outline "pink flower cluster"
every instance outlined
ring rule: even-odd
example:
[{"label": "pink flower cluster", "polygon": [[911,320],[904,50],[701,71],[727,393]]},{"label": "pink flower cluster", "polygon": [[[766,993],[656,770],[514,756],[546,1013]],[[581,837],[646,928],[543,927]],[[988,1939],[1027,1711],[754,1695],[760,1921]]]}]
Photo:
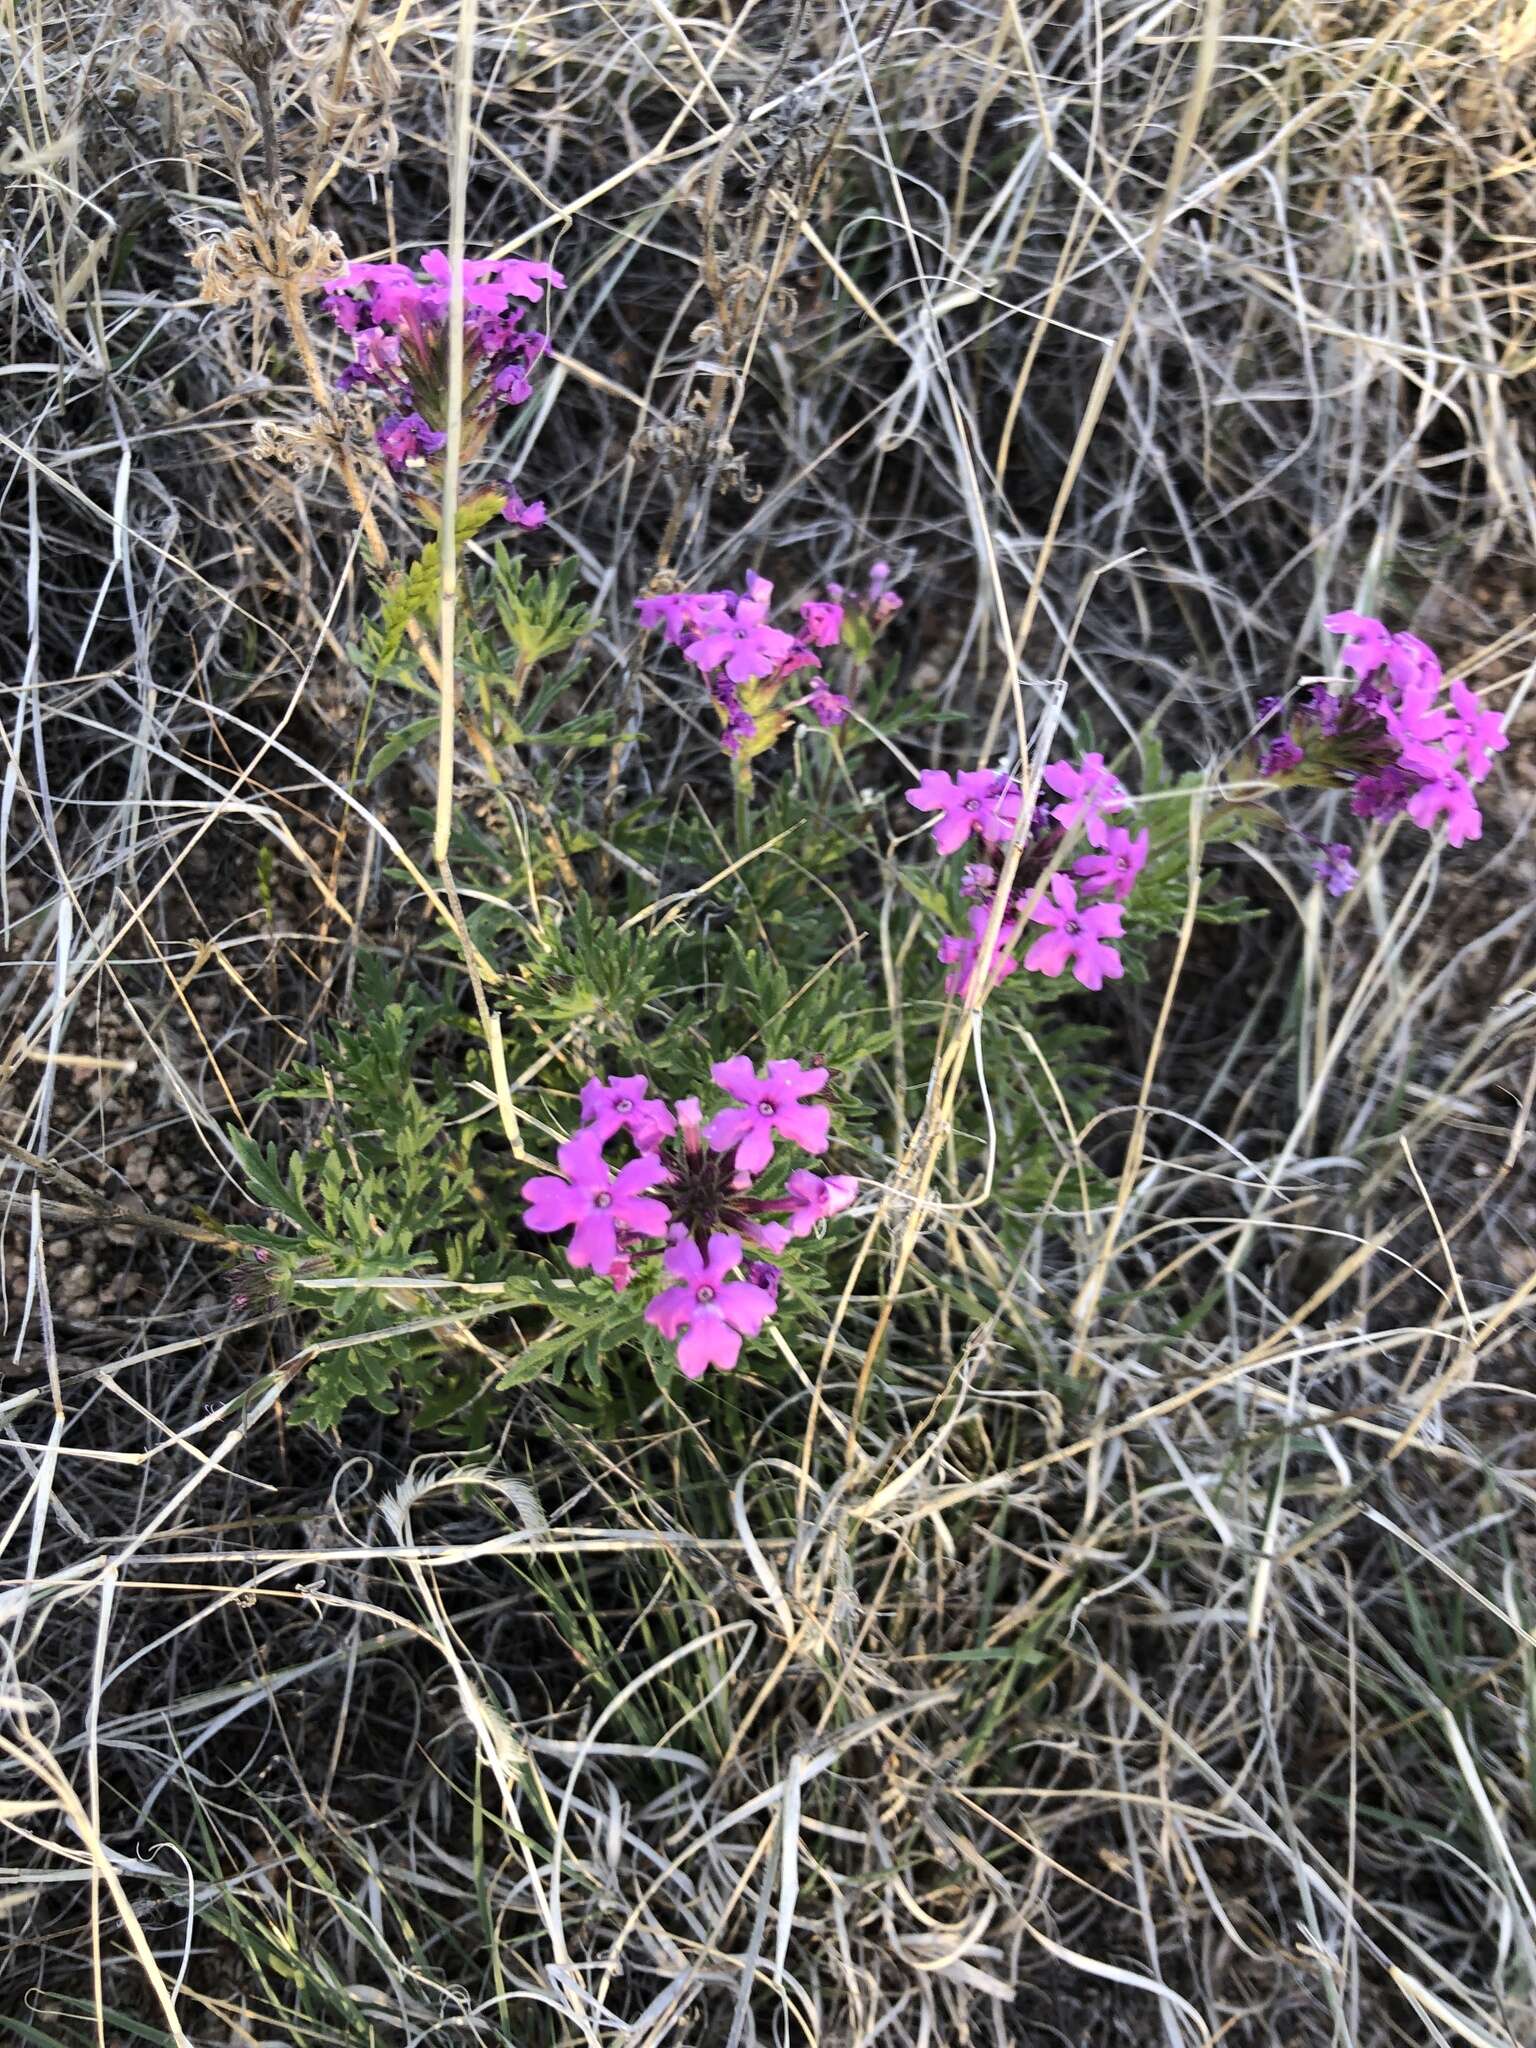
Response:
[{"label": "pink flower cluster", "polygon": [[[830,1112],[811,1100],[827,1084],[827,1069],[771,1059],[760,1074],[743,1054],[712,1066],[713,1080],[728,1099],[707,1122],[697,1097],[668,1102],[652,1094],[646,1075],[594,1077],[581,1090],[582,1125],[557,1151],[559,1174],[535,1176],[522,1187],[528,1228],[542,1232],[572,1231],[565,1252],[572,1267],[604,1274],[619,1291],[630,1285],[640,1264],[660,1254],[660,1272],[676,1283],[652,1295],[644,1317],[676,1346],[679,1368],[693,1380],[711,1366],[729,1372],[738,1362],[743,1338],[757,1336],[776,1306],[781,1269],[761,1258],[744,1262],[747,1242],[777,1255],[856,1200],[857,1180],[794,1168],[777,1195],[752,1192],[781,1141],[819,1158],[830,1143]],[[628,1156],[609,1156],[616,1142]]]},{"label": "pink flower cluster", "polygon": [[[1018,969],[1015,947],[1027,925],[1043,927],[1024,955],[1024,968],[1054,978],[1069,970],[1080,986],[1095,991],[1124,972],[1114,941],[1123,936],[1123,909],[1147,860],[1149,835],[1110,822],[1129,799],[1098,753],[1087,753],[1078,763],[1056,762],[1046,769],[1043,780],[1056,802],[1040,801],[1025,819],[1025,792],[1013,776],[993,771],[924,771],[906,797],[915,808],[933,814],[932,834],[941,854],[970,849],[961,891],[972,900],[967,935],[947,935],[939,945],[939,960],[951,969],[944,986],[950,994],[965,995],[980,975],[984,994]],[[1009,846],[1023,838],[1014,881],[990,946],[987,942]],[[1080,831],[1089,849],[1064,868],[1060,858],[1070,834]]]},{"label": "pink flower cluster", "polygon": [[[430,463],[444,449],[448,372],[448,324],[452,269],[446,252],[431,249],[421,257],[421,275],[401,263],[351,263],[327,290],[326,310],[353,345],[353,359],[337,379],[340,391],[366,390],[388,408],[374,429],[379,450],[397,475]],[[550,344],[545,335],[526,326],[526,306],[538,303],[547,288],[563,289],[565,279],[548,263],[514,259],[467,259],[463,264],[465,402],[462,433],[468,455],[475,453],[499,407],[521,405],[532,393],[531,371]],[[522,527],[542,524],[544,508],[509,495],[505,516]]]},{"label": "pink flower cluster", "polygon": [[[1482,836],[1482,816],[1472,789],[1490,774],[1494,757],[1509,744],[1503,723],[1460,678],[1445,685],[1441,664],[1431,648],[1410,632],[1390,633],[1379,619],[1348,610],[1328,615],[1326,627],[1346,637],[1340,663],[1354,679],[1337,689],[1315,684],[1287,707],[1276,697],[1261,701],[1261,727],[1249,755],[1253,773],[1280,786],[1348,789],[1352,813],[1365,822],[1404,814],[1427,831],[1443,820],[1448,841],[1455,848]],[[1357,877],[1347,842],[1319,846],[1313,869],[1331,895],[1344,894]]]},{"label": "pink flower cluster", "polygon": [[662,628],[666,641],[703,673],[723,725],[722,746],[732,756],[759,738],[760,725],[785,678],[809,670],[807,694],[783,710],[805,708],[824,729],[844,724],[852,704],[847,694],[830,688],[823,672],[822,653],[847,642],[846,626],[851,617],[874,619],[878,631],[901,606],[901,598],[887,589],[889,565],[876,564],[866,594],[851,599],[839,584],[829,584],[827,598],[806,600],[799,608],[799,624],[793,631],[770,621],[773,583],[749,570],[742,594],[729,589],[699,593],[671,592],[637,598],[636,610],[645,629]]}]

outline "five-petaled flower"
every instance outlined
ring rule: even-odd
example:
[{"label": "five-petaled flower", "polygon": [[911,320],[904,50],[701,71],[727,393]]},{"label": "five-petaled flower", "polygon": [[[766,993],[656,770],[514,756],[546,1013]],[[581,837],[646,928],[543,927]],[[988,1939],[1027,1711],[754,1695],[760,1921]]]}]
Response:
[{"label": "five-petaled flower", "polygon": [[698,611],[695,636],[682,641],[685,656],[706,673],[721,668],[730,682],[741,684],[785,672],[790,665],[805,666],[810,660],[796,660],[800,651],[794,636],[768,623],[773,584],[749,571],[745,596],[718,593],[719,601],[712,609]]},{"label": "five-petaled flower", "polygon": [[1056,823],[1065,832],[1080,824],[1091,846],[1104,848],[1108,833],[1107,816],[1123,808],[1128,799],[1122,785],[1107,767],[1101,754],[1089,751],[1077,765],[1067,762],[1052,763],[1045,771],[1043,781],[1062,801],[1051,807]]},{"label": "five-petaled flower", "polygon": [[734,1148],[738,1169],[750,1175],[761,1171],[771,1159],[775,1137],[782,1137],[815,1156],[827,1151],[831,1115],[824,1105],[809,1103],[802,1099],[820,1092],[829,1076],[825,1067],[804,1068],[796,1059],[770,1060],[760,1076],[747,1056],[740,1055],[712,1065],[712,1076],[718,1086],[743,1106],[719,1110],[708,1127],[708,1142],[717,1152]]},{"label": "five-petaled flower", "polygon": [[1122,936],[1122,911],[1117,903],[1102,902],[1079,907],[1075,886],[1070,878],[1060,873],[1051,879],[1049,900],[1037,898],[1029,910],[1030,920],[1048,928],[1031,946],[1025,958],[1025,967],[1054,978],[1070,965],[1074,977],[1086,990],[1099,991],[1105,979],[1119,979],[1123,973],[1122,960],[1108,940]]},{"label": "five-petaled flower", "polygon": [[1081,856],[1073,863],[1072,875],[1092,893],[1110,896],[1122,903],[1130,896],[1148,858],[1150,834],[1146,827],[1134,835],[1124,827],[1111,827],[1106,834],[1103,848]]},{"label": "five-petaled flower", "polygon": [[613,1171],[603,1157],[603,1141],[594,1127],[580,1131],[558,1148],[557,1157],[562,1177],[537,1175],[522,1186],[528,1228],[550,1233],[575,1226],[566,1254],[571,1265],[608,1274],[620,1255],[619,1228],[640,1238],[663,1236],[671,1219],[666,1203],[648,1192],[669,1179],[666,1164],[655,1155],[639,1157]]},{"label": "five-petaled flower", "polygon": [[645,1308],[645,1319],[676,1345],[679,1368],[688,1379],[700,1378],[709,1366],[728,1372],[738,1364],[743,1336],[756,1336],[774,1311],[777,1291],[752,1280],[729,1278],[742,1264],[742,1240],[735,1232],[712,1234],[705,1251],[691,1238],[685,1238],[667,1250],[662,1265],[681,1283],[655,1296]]},{"label": "five-petaled flower", "polygon": [[1404,756],[1407,767],[1420,773],[1424,778],[1408,798],[1406,808],[1411,821],[1427,831],[1443,818],[1449,844],[1456,849],[1482,835],[1482,816],[1466,776],[1443,760],[1413,759],[1411,748]]},{"label": "five-petaled flower", "polygon": [[649,1096],[649,1078],[643,1075],[592,1078],[581,1088],[580,1099],[583,1124],[594,1130],[604,1144],[620,1130],[628,1131],[640,1152],[654,1152],[677,1127],[677,1117],[662,1099]]},{"label": "five-petaled flower", "polygon": [[[800,604],[798,626],[792,631],[772,620],[773,583],[759,574],[748,571],[742,592],[663,590],[634,600],[639,620],[646,629],[657,629],[703,674],[723,727],[721,746],[738,761],[744,780],[752,759],[770,749],[788,725],[791,711],[806,711],[826,730],[846,722],[851,708],[850,688],[860,664],[869,659],[880,627],[900,602],[892,597],[876,621],[856,598],[845,601],[841,586],[829,583],[826,598],[808,598]],[[804,670],[811,671],[809,691],[786,705],[778,702],[785,680]],[[840,650],[840,687],[834,688],[823,668],[823,653]]]},{"label": "five-petaled flower", "polygon": [[908,803],[920,810],[937,813],[931,828],[935,844],[942,855],[955,852],[973,833],[991,846],[1004,844],[1013,836],[1022,808],[1022,791],[1011,777],[988,770],[963,771],[957,776],[942,770],[922,770],[917,785],[905,792]]},{"label": "five-petaled flower", "polygon": [[[1446,684],[1438,655],[1422,640],[1410,632],[1391,632],[1378,618],[1348,609],[1328,615],[1325,625],[1345,638],[1338,665],[1354,679],[1342,685],[1312,684],[1289,707],[1277,696],[1259,700],[1260,729],[1246,751],[1244,769],[1283,785],[1347,791],[1350,811],[1361,820],[1386,822],[1405,815],[1426,831],[1443,822],[1447,840],[1455,848],[1480,837],[1483,823],[1473,788],[1491,772],[1494,756],[1509,744],[1504,724],[1459,677]],[[1358,874],[1348,845],[1333,841],[1314,858],[1313,870],[1331,894],[1344,895]]]}]

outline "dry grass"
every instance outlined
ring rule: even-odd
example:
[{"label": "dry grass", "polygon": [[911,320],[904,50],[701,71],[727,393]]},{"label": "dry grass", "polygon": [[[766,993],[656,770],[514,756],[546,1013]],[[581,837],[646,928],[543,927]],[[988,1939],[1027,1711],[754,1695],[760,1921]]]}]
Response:
[{"label": "dry grass", "polygon": [[[270,184],[353,254],[443,241],[458,192],[467,246],[551,255],[569,276],[553,370],[506,453],[598,593],[598,675],[659,728],[670,707],[635,657],[628,602],[659,559],[706,579],[763,546],[808,570],[884,552],[903,569],[913,689],[993,741],[1054,707],[1210,760],[1265,690],[1320,661],[1322,612],[1359,597],[1416,620],[1519,710],[1532,671],[1536,9],[1518,0],[1171,0],[991,8],[329,7],[59,11],[6,9],[4,488],[0,1114],[7,1164],[0,1409],[1,2008],[17,2042],[256,2044],[1088,2044],[1524,2044],[1536,2040],[1530,1298],[1536,1289],[1531,754],[1512,748],[1477,860],[1387,848],[1332,922],[1278,873],[1242,877],[1272,917],[1162,954],[1163,983],[1119,1012],[1101,1130],[1062,1134],[1065,1218],[1017,1259],[976,1192],[987,1132],[891,1129],[891,1153],[940,1205],[893,1207],[846,1316],[767,1420],[736,1404],[610,1443],[555,1430],[533,1390],[484,1465],[424,1453],[404,1422],[365,1415],[333,1441],[284,1420],[305,1333],[227,1308],[218,1224],[247,1214],[225,1132],[277,1129],[258,1092],[348,1003],[358,946],[410,943],[410,797],[357,782],[371,706],[345,651],[371,602],[358,489],[394,545],[400,522],[368,471],[313,443],[307,370],[280,305],[226,238],[209,304],[190,259]],[[706,336],[709,229],[772,179],[800,180],[805,215],[737,256],[792,295],[792,318]],[[762,494],[673,491],[696,394]],[[1018,1028],[977,1036],[1006,1184],[1009,1099],[1049,1088]],[[935,1339],[860,1375],[899,1293],[931,1315]],[[1118,1199],[1073,1210],[1075,1160],[1114,1141]],[[696,761],[683,734],[625,768],[663,793]],[[415,765],[419,803],[443,785],[430,747]]]}]

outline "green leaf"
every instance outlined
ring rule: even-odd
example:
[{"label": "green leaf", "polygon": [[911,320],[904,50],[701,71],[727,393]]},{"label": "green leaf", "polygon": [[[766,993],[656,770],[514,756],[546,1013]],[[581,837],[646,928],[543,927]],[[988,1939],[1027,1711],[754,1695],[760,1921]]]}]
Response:
[{"label": "green leaf", "polygon": [[372,756],[363,773],[360,786],[368,787],[392,765],[436,730],[439,722],[436,715],[432,714],[412,721],[388,737]]}]

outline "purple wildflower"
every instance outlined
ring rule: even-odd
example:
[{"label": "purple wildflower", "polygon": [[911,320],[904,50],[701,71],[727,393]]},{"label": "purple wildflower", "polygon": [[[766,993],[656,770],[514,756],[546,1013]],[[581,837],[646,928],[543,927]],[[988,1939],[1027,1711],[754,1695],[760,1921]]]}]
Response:
[{"label": "purple wildflower", "polygon": [[766,678],[784,669],[800,650],[793,636],[766,623],[773,585],[759,576],[748,574],[746,595],[736,599],[726,592],[722,595],[730,601],[708,619],[700,621],[697,636],[684,642],[683,652],[705,673],[722,668],[728,680],[738,684]]},{"label": "purple wildflower", "polygon": [[1384,671],[1392,687],[1400,693],[1418,690],[1437,693],[1444,675],[1436,654],[1423,640],[1410,632],[1391,633],[1378,618],[1348,610],[1327,615],[1323,623],[1328,630],[1344,635],[1347,641],[1339,662],[1362,680]]},{"label": "purple wildflower", "polygon": [[828,648],[837,645],[841,634],[844,614],[843,607],[835,601],[810,600],[800,606],[804,640],[814,648]]},{"label": "purple wildflower", "polygon": [[769,1295],[776,1309],[782,1273],[779,1267],[766,1260],[752,1260],[744,1266],[744,1278],[750,1285],[760,1288]]},{"label": "purple wildflower", "polygon": [[1402,632],[1391,636],[1385,656],[1385,669],[1391,683],[1401,694],[1413,690],[1423,690],[1430,693],[1438,691],[1444,679],[1440,661],[1426,643],[1411,633]]},{"label": "purple wildflower", "polygon": [[1381,708],[1382,719],[1395,742],[1404,747],[1411,745],[1431,746],[1440,742],[1451,722],[1450,714],[1436,704],[1437,687],[1420,684],[1404,691],[1398,703],[1384,702]]},{"label": "purple wildflower", "polygon": [[846,695],[828,690],[819,683],[811,692],[806,701],[817,720],[825,728],[833,728],[841,726],[849,716],[851,701]]},{"label": "purple wildflower", "polygon": [[735,1232],[711,1235],[706,1252],[689,1237],[670,1247],[662,1259],[666,1270],[681,1283],[655,1296],[645,1309],[645,1319],[677,1346],[679,1368],[687,1378],[698,1379],[710,1366],[729,1372],[738,1362],[743,1336],[756,1336],[775,1309],[775,1296],[768,1288],[745,1279],[734,1281],[727,1277],[741,1265],[743,1243]]},{"label": "purple wildflower", "polygon": [[1442,759],[1423,763],[1424,770],[1434,767],[1437,772],[1426,777],[1408,798],[1406,808],[1413,822],[1428,832],[1443,817],[1448,843],[1457,848],[1482,836],[1482,816],[1466,776]]},{"label": "purple wildflower", "polygon": [[559,1147],[557,1155],[561,1176],[537,1176],[522,1185],[527,1227],[544,1233],[575,1227],[566,1253],[571,1266],[608,1273],[620,1256],[619,1228],[640,1237],[662,1237],[671,1221],[666,1203],[645,1192],[668,1180],[667,1166],[655,1156],[637,1158],[612,1173],[603,1157],[603,1142],[594,1129],[582,1130]]},{"label": "purple wildflower", "polygon": [[864,593],[851,593],[838,582],[829,582],[826,587],[830,599],[868,621],[870,627],[876,635],[903,606],[903,599],[889,587],[892,571],[889,563],[878,561],[871,566],[868,583]]},{"label": "purple wildflower", "polygon": [[709,679],[710,694],[720,713],[725,725],[721,743],[724,751],[733,756],[739,752],[743,744],[755,738],[758,730],[756,721],[741,703],[737,686],[721,671]]},{"label": "purple wildflower", "polygon": [[1346,645],[1340,656],[1340,663],[1362,679],[1384,666],[1392,636],[1379,619],[1351,610],[1343,610],[1326,616],[1323,623],[1328,631],[1345,636]]},{"label": "purple wildflower", "polygon": [[[742,595],[733,591],[653,593],[634,601],[642,626],[662,628],[669,643],[704,673],[724,726],[722,744],[727,754],[738,755],[753,741],[753,754],[773,740],[786,722],[783,713],[773,708],[781,683],[802,669],[821,670],[817,647],[835,644],[842,614],[836,605],[812,600],[801,606],[803,631],[798,635],[774,625],[769,617],[774,585],[750,571]],[[810,693],[786,709],[807,708],[825,728],[843,724],[851,710],[848,696],[828,688],[818,674]]]},{"label": "purple wildflower", "polygon": [[1390,819],[1407,809],[1410,800],[1419,786],[1420,778],[1406,772],[1400,764],[1393,763],[1359,776],[1352,790],[1350,806],[1355,816],[1367,821]]},{"label": "purple wildflower", "polygon": [[1134,835],[1123,827],[1112,827],[1107,831],[1104,848],[1081,857],[1073,863],[1071,874],[1093,894],[1111,896],[1122,903],[1129,897],[1148,858],[1150,836],[1147,828]]},{"label": "purple wildflower", "polygon": [[531,530],[541,527],[546,521],[548,516],[546,504],[541,499],[526,503],[517,492],[513,491],[507,497],[502,509],[502,516],[509,522],[522,528]]},{"label": "purple wildflower", "polygon": [[855,1177],[847,1175],[820,1176],[807,1169],[795,1169],[788,1177],[785,1192],[786,1202],[791,1211],[788,1232],[793,1239],[809,1236],[819,1224],[849,1208],[857,1198],[858,1183]]},{"label": "purple wildflower", "polygon": [[1344,709],[1344,701],[1334,696],[1324,685],[1318,685],[1308,692],[1303,704],[1305,718],[1324,736],[1332,736],[1337,732]]},{"label": "purple wildflower", "polygon": [[1303,765],[1305,758],[1304,748],[1288,733],[1279,736],[1269,743],[1260,759],[1259,771],[1262,776],[1271,779],[1280,779]]},{"label": "purple wildflower", "polygon": [[662,1100],[649,1096],[649,1079],[643,1075],[591,1078],[581,1089],[580,1100],[583,1125],[594,1130],[603,1145],[620,1130],[626,1130],[641,1152],[653,1152],[677,1129],[677,1118]]},{"label": "purple wildflower", "polygon": [[693,607],[700,601],[683,592],[669,592],[635,599],[635,605],[642,627],[648,630],[663,626],[667,642],[679,647],[690,628]]},{"label": "purple wildflower", "polygon": [[990,845],[1005,844],[1014,834],[1022,804],[1022,793],[1013,778],[989,770],[963,771],[957,776],[933,769],[922,771],[917,785],[905,793],[908,803],[920,810],[939,813],[932,826],[934,841],[942,855],[955,851],[974,832]]},{"label": "purple wildflower", "polygon": [[890,565],[882,560],[872,565],[864,602],[876,622],[883,623],[903,606],[903,599],[894,591],[889,588],[892,572]]},{"label": "purple wildflower", "polygon": [[1107,769],[1102,754],[1091,752],[1084,755],[1080,763],[1055,762],[1046,769],[1043,778],[1048,787],[1064,800],[1052,807],[1053,816],[1063,831],[1069,831],[1080,823],[1090,844],[1103,849],[1108,834],[1107,816],[1123,808],[1128,798],[1119,780]]},{"label": "purple wildflower", "polygon": [[742,1107],[721,1109],[708,1126],[709,1146],[722,1152],[734,1147],[737,1167],[749,1176],[762,1170],[771,1158],[775,1136],[784,1138],[815,1156],[827,1151],[831,1115],[826,1106],[802,1100],[825,1086],[829,1074],[824,1067],[805,1068],[796,1060],[771,1060],[760,1077],[747,1055],[739,1055],[711,1066],[714,1082]]},{"label": "purple wildflower", "polygon": [[376,430],[376,440],[380,451],[392,470],[402,471],[410,464],[442,449],[446,443],[446,434],[431,427],[417,411],[391,416],[380,422]]},{"label": "purple wildflower", "polygon": [[1123,962],[1108,940],[1122,936],[1122,912],[1118,904],[1100,902],[1080,908],[1072,880],[1058,873],[1050,883],[1050,901],[1036,899],[1029,910],[1030,921],[1049,927],[1029,949],[1024,966],[1054,978],[1070,966],[1075,979],[1086,989],[1099,991],[1105,979],[1119,979],[1123,973]]},{"label": "purple wildflower", "polygon": [[1509,738],[1501,716],[1485,709],[1475,692],[1462,679],[1455,679],[1449,687],[1453,710],[1448,716],[1441,741],[1452,759],[1460,758],[1464,761],[1466,778],[1471,783],[1482,782],[1492,770],[1493,756],[1508,748]]},{"label": "purple wildflower", "polygon": [[1346,842],[1324,844],[1319,850],[1313,866],[1313,873],[1331,896],[1338,897],[1348,893],[1358,880],[1358,871],[1354,863],[1352,849]]},{"label": "purple wildflower", "polygon": [[[446,252],[434,249],[420,258],[424,279],[406,265],[351,263],[327,292],[326,308],[340,330],[353,340],[354,358],[338,379],[341,389],[366,388],[390,403],[392,412],[376,431],[380,448],[393,468],[442,450],[447,437],[430,422],[444,417],[448,380],[448,320],[453,270]],[[513,301],[536,302],[547,287],[563,288],[564,279],[548,264],[517,259],[468,259],[462,263],[465,396],[462,448],[466,458],[478,452],[498,405],[523,403],[531,394],[530,371],[549,348],[547,337],[524,326],[525,308]]]},{"label": "purple wildflower", "polygon": [[[946,993],[964,997],[970,990],[974,979],[982,969],[982,954],[990,913],[989,907],[977,907],[968,912],[969,937],[946,935],[938,942],[939,961],[953,970],[945,978],[944,986]],[[982,994],[987,993],[1016,971],[1019,963],[1010,950],[1020,928],[1018,918],[1005,915],[991,946],[987,949]]]}]

